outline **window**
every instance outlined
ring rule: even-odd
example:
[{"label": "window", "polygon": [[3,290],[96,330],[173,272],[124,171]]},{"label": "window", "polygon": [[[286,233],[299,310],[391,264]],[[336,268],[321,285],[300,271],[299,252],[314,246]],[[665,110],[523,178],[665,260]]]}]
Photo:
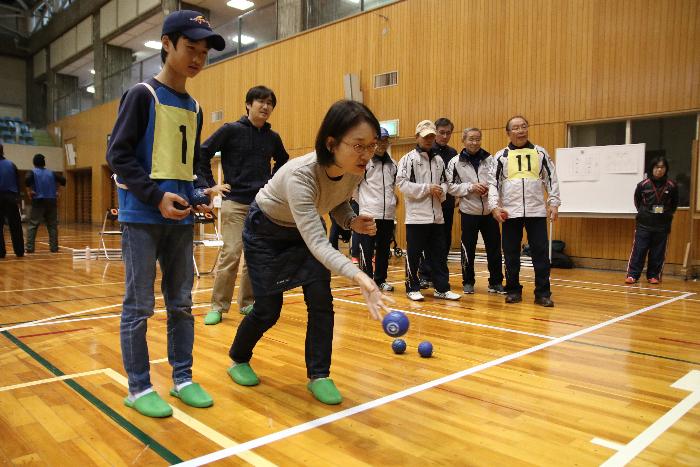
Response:
[{"label": "window", "polygon": [[571,127],[571,147],[582,147],[625,144],[626,125],[626,121],[619,121],[615,122],[609,122],[581,125],[576,125]]},{"label": "window", "polygon": [[691,160],[692,142],[696,135],[697,121],[697,114],[635,120],[631,120],[631,143],[645,143],[645,168],[650,163],[651,159],[657,156],[664,156],[668,161],[670,169],[667,176],[677,182],[679,193],[679,206],[685,207],[689,206]]},{"label": "window", "polygon": [[398,84],[398,72],[396,71],[386,73],[374,75],[374,89],[379,88],[391,86],[394,86]]},{"label": "window", "polygon": [[[689,207],[692,141],[697,137],[699,115],[694,113],[682,115],[669,116],[575,125],[569,126],[570,136],[570,147],[580,147],[627,144],[645,143],[645,170],[652,158],[658,156],[665,156],[669,163],[669,177],[677,182],[679,193],[679,207]],[[630,130],[628,136],[627,131],[628,124]]]}]

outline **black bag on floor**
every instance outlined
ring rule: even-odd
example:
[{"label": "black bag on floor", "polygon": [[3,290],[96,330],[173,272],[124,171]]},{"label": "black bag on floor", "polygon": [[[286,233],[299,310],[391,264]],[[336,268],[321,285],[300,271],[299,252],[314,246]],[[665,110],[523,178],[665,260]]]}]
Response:
[{"label": "black bag on floor", "polygon": [[[551,267],[556,268],[570,269],[574,267],[574,264],[570,257],[563,252],[565,246],[565,242],[558,240],[552,240],[552,250]],[[529,245],[525,244],[522,250],[522,255],[527,256],[531,256]]]}]

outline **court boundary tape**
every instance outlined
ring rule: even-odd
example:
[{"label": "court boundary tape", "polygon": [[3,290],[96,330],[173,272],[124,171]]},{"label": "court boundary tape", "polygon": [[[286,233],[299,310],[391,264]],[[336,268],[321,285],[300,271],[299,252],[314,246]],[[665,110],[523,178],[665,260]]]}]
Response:
[{"label": "court boundary tape", "polygon": [[[138,440],[158,454],[165,460],[169,462],[182,462],[182,459],[160,444],[137,427],[120,415],[103,401],[73,380],[77,378],[98,375],[104,375],[120,385],[128,389],[128,383],[127,378],[111,368],[107,368],[71,374],[65,374],[35,351],[21,341],[17,337],[6,331],[1,331],[7,338],[52,373],[58,376],[8,386],[0,387],[0,392],[2,392],[56,382],[64,382]],[[238,443],[179,409],[171,404],[173,411],[173,418],[179,421],[189,428],[215,444],[223,448],[236,447]],[[247,452],[240,458],[253,465],[268,467],[276,465],[256,453]],[[149,361],[152,363],[160,363],[168,360],[167,358]]]},{"label": "court boundary tape", "polygon": [[694,293],[686,293],[608,320],[543,343],[458,372],[367,402],[338,412],[242,443],[235,447],[227,448],[177,464],[184,467],[199,466],[207,464],[245,452],[346,418],[421,392],[494,367],[570,340],[616,323],[694,295]]}]

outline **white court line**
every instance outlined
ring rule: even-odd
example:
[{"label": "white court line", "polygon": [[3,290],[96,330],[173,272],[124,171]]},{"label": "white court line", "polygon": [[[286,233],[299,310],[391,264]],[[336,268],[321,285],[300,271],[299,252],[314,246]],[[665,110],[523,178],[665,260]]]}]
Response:
[{"label": "white court line", "polygon": [[[115,314],[99,316],[92,316],[88,317],[71,319],[55,321],[45,322],[34,322],[24,323],[27,324],[20,327],[26,327],[49,326],[60,324],[93,320],[109,319],[113,318],[117,318],[121,316],[120,312],[119,314]],[[209,303],[202,305],[193,305],[192,308],[193,309],[210,307]],[[157,314],[165,313],[168,310],[164,309],[157,309],[153,312]],[[4,330],[4,328],[0,328],[0,331]]]},{"label": "white court line", "polygon": [[616,451],[620,451],[625,445],[615,442],[596,437],[591,440],[591,443]]},{"label": "white court line", "polygon": [[76,288],[91,287],[95,287],[107,285],[111,285],[124,284],[124,280],[119,282],[100,283],[92,284],[87,284],[64,286],[57,286],[47,287],[31,288],[8,290],[0,290],[0,293],[10,293],[30,291],[34,291],[56,289]]},{"label": "white court line", "polygon": [[[556,337],[516,330],[514,329],[484,324],[454,319],[441,316],[398,309],[394,307],[390,307],[391,310],[399,311],[403,313],[408,314],[425,317],[433,319],[471,326],[490,329],[500,331],[520,334],[545,339],[556,339]],[[366,306],[364,302],[353,301],[334,297],[333,301],[338,301],[357,305]]]},{"label": "white court line", "polygon": [[[82,377],[102,374],[110,378],[128,389],[128,383],[127,378],[110,368],[105,368],[96,370],[71,374],[2,387],[0,387],[0,392],[3,392],[28,387]],[[211,441],[216,444],[224,448],[235,447],[239,444],[234,441],[192,417],[186,413],[173,406],[173,417]],[[248,452],[246,456],[241,455],[240,457],[253,465],[260,466],[274,466],[274,464],[255,453]],[[156,363],[160,360],[155,360],[150,363]]]},{"label": "white court line", "polygon": [[[122,306],[122,302],[117,304],[113,304],[75,312],[58,315],[41,319],[19,324],[4,327],[0,327],[0,332],[19,328],[32,327],[42,324],[50,324],[47,322],[52,322],[64,318],[82,314],[85,313]],[[191,292],[194,294],[214,290],[209,288],[207,289],[201,289]],[[161,296],[156,296],[155,299],[158,300],[164,298]],[[62,322],[68,322],[67,320]]]},{"label": "white court line", "polygon": [[685,293],[685,291],[677,290],[663,289],[652,287],[644,287],[632,285],[614,284],[585,281],[557,278],[551,278],[551,280],[566,282],[581,283],[593,285],[601,285],[613,287],[629,289],[636,290],[652,290],[657,292],[680,293]]},{"label": "white court line", "polygon": [[684,415],[692,409],[696,404],[700,403],[700,371],[696,370],[692,370],[670,386],[675,388],[690,391],[690,394],[672,408],[631,441],[617,449],[617,452],[601,465],[601,467],[623,467],[651,444],[679,420]]},{"label": "white court line", "polygon": [[389,403],[456,380],[553,346],[576,338],[613,324],[691,296],[694,293],[687,293],[626,314],[569,334],[520,351],[437,379],[363,404],[283,430],[246,442],[234,447],[228,448],[186,461],[176,465],[187,466],[200,466],[254,449],[348,417]]},{"label": "white court line", "polygon": [[[42,325],[49,325],[98,319],[104,319],[121,316],[119,314],[96,317],[89,317],[70,320],[59,320],[62,318],[105,309],[121,306],[122,304],[117,304],[65,314],[1,328],[0,331],[9,330],[24,327],[32,327]],[[660,296],[629,291],[620,291],[588,288],[579,286],[569,286],[557,284],[551,284],[555,286],[615,293],[623,293],[648,297],[667,298],[666,296]],[[358,285],[348,287],[331,289],[333,291],[342,291],[359,289]],[[193,294],[214,290],[212,288],[192,290]],[[291,297],[302,296],[304,293],[296,293],[292,294],[285,294],[284,297]],[[480,277],[488,274],[488,271],[477,271],[476,275]],[[405,281],[401,280],[388,282],[391,284],[399,284]],[[209,305],[196,305],[191,308],[201,308]],[[450,276],[457,276],[462,274],[460,273],[450,273]],[[524,278],[532,278],[532,276],[520,276]],[[156,314],[165,310],[155,310]],[[163,296],[157,296],[156,299],[161,299]],[[581,283],[588,283],[584,281],[575,281]],[[686,299],[690,301],[699,301],[692,299]],[[604,285],[609,285],[613,286],[613,284],[601,284]]]},{"label": "white court line", "polygon": [[[224,448],[236,448],[239,444],[219,432],[197,420],[176,407],[172,406],[173,412],[173,417],[204,437]],[[273,466],[275,465],[257,454],[252,452],[246,452],[247,456],[241,456],[242,459],[254,465],[261,466]],[[111,368],[102,369],[103,373],[124,387],[128,388],[128,379]]]},{"label": "white court line", "polygon": [[96,370],[78,373],[49,378],[23,383],[12,385],[10,386],[0,387],[0,392],[34,386],[43,384],[86,376],[94,375],[103,373],[104,370],[100,369]]}]

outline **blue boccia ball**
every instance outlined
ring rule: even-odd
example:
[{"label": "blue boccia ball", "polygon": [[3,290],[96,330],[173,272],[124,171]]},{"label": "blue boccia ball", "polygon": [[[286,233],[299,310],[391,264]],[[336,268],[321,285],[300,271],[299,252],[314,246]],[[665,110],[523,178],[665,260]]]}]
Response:
[{"label": "blue boccia ball", "polygon": [[433,350],[433,345],[428,341],[424,341],[419,344],[418,348],[418,352],[422,358],[428,358],[432,356]]},{"label": "blue boccia ball", "polygon": [[392,311],[383,317],[382,325],[384,332],[388,335],[394,337],[399,337],[403,335],[408,331],[409,325],[409,321],[407,317],[404,313],[397,311]]},{"label": "blue boccia ball", "polygon": [[205,194],[204,189],[198,188],[194,190],[192,195],[190,199],[190,203],[192,206],[203,205],[209,205],[210,201],[209,195]]},{"label": "blue boccia ball", "polygon": [[392,343],[392,350],[397,354],[402,354],[406,351],[407,346],[406,342],[402,339],[395,339]]}]

